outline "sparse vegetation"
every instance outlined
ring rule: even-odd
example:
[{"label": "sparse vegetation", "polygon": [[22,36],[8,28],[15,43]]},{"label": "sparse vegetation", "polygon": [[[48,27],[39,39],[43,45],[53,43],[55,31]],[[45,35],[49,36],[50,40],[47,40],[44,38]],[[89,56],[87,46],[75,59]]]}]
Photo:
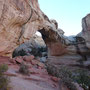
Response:
[{"label": "sparse vegetation", "polygon": [[54,66],[52,65],[47,65],[47,70],[49,73],[50,74],[51,74],[62,79],[61,80],[60,82],[61,82],[65,85],[71,90],[77,90],[74,84],[73,85],[73,81],[71,77],[72,77],[72,75],[71,71],[70,71],[65,67],[63,67],[63,66],[58,69]]},{"label": "sparse vegetation", "polygon": [[90,90],[90,76],[89,71],[83,69],[79,69],[73,70],[73,71],[68,68],[65,66],[61,66],[60,68],[58,67],[59,68],[58,70],[55,66],[51,65],[48,65],[47,67],[47,71],[51,74],[60,78],[61,78],[61,82],[65,85],[71,90],[77,90],[76,87],[73,82],[77,83],[83,88],[85,89],[83,90]]},{"label": "sparse vegetation", "polygon": [[23,50],[18,51],[18,52],[15,50],[12,55],[13,58],[17,56],[24,56],[28,54],[22,49]]},{"label": "sparse vegetation", "polygon": [[61,67],[59,70],[59,76],[61,79],[61,80],[65,86],[66,85],[70,90],[77,90],[75,85],[73,83],[72,74],[70,70],[69,72],[69,69],[65,67]]},{"label": "sparse vegetation", "polygon": [[71,76],[74,76],[71,78],[75,81],[73,82],[77,82],[80,86],[84,88],[84,90],[90,90],[90,75],[88,71],[83,69],[84,70],[79,69],[81,70],[77,70],[73,73],[75,74]]},{"label": "sparse vegetation", "polygon": [[[27,47],[27,49],[22,48],[21,50],[15,49],[13,52],[12,56],[13,58],[19,56],[32,55],[34,55],[36,57],[41,57],[42,56],[42,52],[47,52],[47,48],[43,46],[38,47],[37,45],[35,46],[31,45],[30,47]],[[46,54],[46,56],[47,56],[47,55]]]},{"label": "sparse vegetation", "polygon": [[37,56],[41,57],[42,56],[42,52],[47,52],[47,48],[45,47],[39,47],[37,48],[33,47],[31,52],[30,53],[36,57],[39,57]]},{"label": "sparse vegetation", "polygon": [[26,65],[23,61],[20,66],[19,71],[20,73],[26,75],[30,75],[30,73],[28,65]]},{"label": "sparse vegetation", "polygon": [[8,69],[8,66],[6,64],[2,64],[1,66],[0,64],[0,90],[9,90],[9,82],[10,82],[9,78],[5,75],[4,76],[4,71],[5,73]]}]

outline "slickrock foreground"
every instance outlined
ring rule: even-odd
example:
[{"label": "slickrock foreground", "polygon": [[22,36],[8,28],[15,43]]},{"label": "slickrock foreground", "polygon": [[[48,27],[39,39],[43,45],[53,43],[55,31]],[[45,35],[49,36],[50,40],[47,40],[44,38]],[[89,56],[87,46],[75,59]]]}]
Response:
[{"label": "slickrock foreground", "polygon": [[[59,90],[59,86],[58,81],[59,79],[53,76],[49,75],[44,66],[44,64],[38,61],[33,59],[32,56],[27,56],[25,57],[18,57],[13,59],[13,61],[12,63],[12,59],[11,59],[7,57],[0,57],[0,64],[8,64],[9,69],[7,70],[9,71],[5,72],[5,76],[6,75],[10,77],[10,84],[11,90]],[[28,75],[24,75],[20,73],[19,72],[20,64],[20,60],[28,64],[30,72],[30,73],[29,77]]]}]

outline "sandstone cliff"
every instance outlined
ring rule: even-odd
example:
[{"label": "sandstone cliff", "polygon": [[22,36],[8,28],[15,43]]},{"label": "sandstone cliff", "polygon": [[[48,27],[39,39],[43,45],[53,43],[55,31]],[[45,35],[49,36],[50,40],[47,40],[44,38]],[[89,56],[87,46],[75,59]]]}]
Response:
[{"label": "sandstone cliff", "polygon": [[37,30],[40,30],[47,27],[54,28],[54,25],[52,25],[47,16],[41,11],[39,7],[38,2],[37,0],[0,0],[0,43],[1,41],[0,46],[0,55],[11,55],[12,51],[20,44],[26,41],[27,39],[28,41]]}]

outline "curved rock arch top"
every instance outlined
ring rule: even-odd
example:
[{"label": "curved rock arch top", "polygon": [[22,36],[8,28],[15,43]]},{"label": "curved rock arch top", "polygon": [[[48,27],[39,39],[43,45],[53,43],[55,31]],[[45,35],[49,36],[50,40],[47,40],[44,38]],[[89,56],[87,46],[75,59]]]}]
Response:
[{"label": "curved rock arch top", "polygon": [[49,42],[52,41],[56,41],[58,37],[58,40],[61,40],[61,36],[63,36],[59,33],[58,32],[58,25],[56,21],[54,20],[49,20],[47,16],[41,11],[39,7],[38,0],[0,0],[0,55],[11,56],[12,53],[15,48],[19,45],[30,39],[37,30],[40,30],[41,34],[43,34],[43,30],[45,30],[45,33],[44,33],[47,37],[47,39],[45,39],[46,44],[48,45],[47,42],[51,43]]}]

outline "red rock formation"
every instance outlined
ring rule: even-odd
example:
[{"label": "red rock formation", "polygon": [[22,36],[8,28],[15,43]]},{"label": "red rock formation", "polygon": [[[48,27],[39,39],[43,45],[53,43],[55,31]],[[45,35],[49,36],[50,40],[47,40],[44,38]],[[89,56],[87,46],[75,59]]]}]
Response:
[{"label": "red rock formation", "polygon": [[0,43],[1,41],[0,46],[0,55],[6,55],[10,53],[13,49],[13,48],[17,46],[17,43],[20,38],[19,38],[21,34],[22,28],[23,30],[23,25],[27,22],[31,14],[31,9],[28,2],[24,0],[1,0],[0,3]]},{"label": "red rock formation", "polygon": [[48,48],[48,56],[60,56],[66,53],[67,52],[65,46],[60,42],[55,42],[51,41],[53,42],[48,42],[47,46]]},{"label": "red rock formation", "polygon": [[0,55],[10,56],[13,50],[20,44],[26,41],[27,40],[29,40],[36,31],[37,30],[41,30],[43,29],[48,32],[50,31],[49,36],[48,38],[52,39],[50,37],[54,35],[53,39],[57,37],[55,36],[57,33],[58,25],[56,21],[55,20],[51,20],[51,22],[46,15],[41,11],[38,4],[38,0],[1,0],[0,3],[0,43],[1,41],[0,46]]},{"label": "red rock formation", "polygon": [[6,55],[12,52],[14,49],[15,48],[21,43],[25,41],[23,40],[27,40],[31,38],[30,37],[34,34],[33,33],[40,28],[41,22],[43,25],[44,15],[40,10],[38,5],[38,1],[36,0],[1,0],[0,3],[0,43],[1,41],[0,46],[0,55]]},{"label": "red rock formation", "polygon": [[40,31],[42,35],[42,37],[46,44],[48,48],[48,55],[51,56],[59,56],[66,53],[67,52],[66,48],[66,44],[65,40],[66,40],[63,35],[65,33],[60,29],[58,29],[58,24],[55,20],[51,20],[52,25],[51,23],[52,26],[49,26],[49,24],[47,28],[47,26],[45,27],[41,30]]}]

